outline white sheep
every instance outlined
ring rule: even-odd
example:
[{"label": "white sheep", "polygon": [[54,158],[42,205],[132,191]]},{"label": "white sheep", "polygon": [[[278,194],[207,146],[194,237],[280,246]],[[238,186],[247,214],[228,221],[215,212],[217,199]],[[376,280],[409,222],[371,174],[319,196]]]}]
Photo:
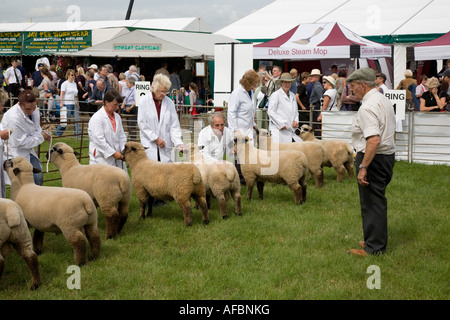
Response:
[{"label": "white sheep", "polygon": [[97,223],[97,210],[93,201],[85,191],[71,188],[39,186],[34,183],[33,174],[34,169],[29,160],[23,157],[17,157],[5,161],[4,166],[11,181],[11,197],[21,208],[27,222],[35,229],[33,237],[33,249],[38,255],[42,252],[44,232],[62,233],[73,249],[75,263],[80,266],[87,262],[87,254],[86,237],[89,242],[92,260],[98,258],[100,251],[100,238]]},{"label": "white sheep", "polygon": [[336,139],[326,140],[322,140],[316,139],[313,132],[313,128],[307,125],[302,125],[299,131],[299,135],[303,141],[312,141],[320,144],[324,146],[326,154],[325,160],[323,166],[329,167],[333,167],[337,172],[337,181],[343,181],[345,177],[345,173],[347,170],[349,179],[353,179],[354,174],[353,155],[353,150],[350,144],[345,141]]},{"label": "white sheep", "polygon": [[193,144],[187,144],[185,150],[190,161],[197,166],[201,174],[202,180],[205,187],[208,206],[210,209],[210,196],[213,195],[219,202],[221,215],[223,219],[228,218],[226,206],[227,201],[226,196],[231,195],[235,203],[235,215],[241,215],[241,199],[240,188],[241,188],[239,175],[234,164],[226,161],[207,161],[201,153],[197,145]]},{"label": "white sheep", "polygon": [[306,175],[308,171],[308,161],[306,156],[303,152],[290,150],[281,152],[272,151],[269,156],[267,151],[257,149],[252,143],[249,143],[249,138],[236,133],[234,140],[237,148],[238,160],[240,164],[242,174],[246,182],[248,189],[248,194],[247,198],[251,199],[253,187],[256,182],[260,200],[263,200],[263,190],[265,182],[270,182],[278,184],[286,184],[294,192],[294,202],[301,205],[306,199]]},{"label": "white sheep", "polygon": [[206,192],[198,169],[194,164],[180,163],[165,163],[156,161],[149,159],[141,143],[130,141],[125,144],[124,149],[122,153],[131,171],[131,177],[132,183],[141,206],[140,211],[140,217],[145,219],[145,205],[149,199],[149,206],[147,216],[151,216],[152,212],[152,206],[154,199],[159,199],[165,201],[175,200],[182,210],[184,218],[184,222],[186,226],[191,226],[192,222],[192,212],[190,198],[192,197],[201,208],[204,224],[209,224],[209,215],[206,200]]},{"label": "white sheep", "polygon": [[0,280],[2,275],[5,263],[4,257],[9,250],[11,244],[25,261],[31,271],[32,281],[31,289],[33,290],[38,288],[41,283],[38,262],[38,257],[32,248],[32,238],[26,221],[23,214],[22,210],[18,204],[12,200],[0,198]]},{"label": "white sheep", "polygon": [[86,191],[100,208],[106,220],[106,238],[113,238],[120,233],[129,215],[129,206],[131,198],[131,183],[128,174],[122,169],[110,165],[102,164],[81,165],[76,157],[73,149],[65,143],[59,142],[52,147],[50,154],[50,159],[58,168],[61,174],[63,188],[64,187],[74,188]]},{"label": "white sheep", "polygon": [[277,151],[294,150],[303,152],[306,156],[308,160],[308,167],[312,177],[315,178],[315,183],[316,187],[323,187],[323,173],[322,164],[325,158],[325,150],[323,146],[319,144],[312,142],[303,142],[281,143],[277,143],[273,141],[267,129],[260,129],[258,137],[259,137],[259,149],[266,150],[270,153],[271,150]]}]

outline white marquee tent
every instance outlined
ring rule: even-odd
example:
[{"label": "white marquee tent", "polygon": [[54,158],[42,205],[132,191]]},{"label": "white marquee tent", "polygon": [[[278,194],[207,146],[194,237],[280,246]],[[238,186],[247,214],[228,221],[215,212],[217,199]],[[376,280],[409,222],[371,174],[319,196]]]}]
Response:
[{"label": "white marquee tent", "polygon": [[430,41],[422,43],[417,44],[407,48],[408,60],[413,61],[420,61],[442,59],[450,59],[450,31],[444,35],[440,37]]},{"label": "white marquee tent", "polygon": [[76,53],[70,53],[71,56],[112,57],[133,57],[154,58],[185,57],[195,59],[213,60],[214,56],[214,43],[223,43],[240,42],[225,36],[201,32],[172,31],[156,30],[135,30],[130,32],[103,42],[92,47],[81,50]]}]

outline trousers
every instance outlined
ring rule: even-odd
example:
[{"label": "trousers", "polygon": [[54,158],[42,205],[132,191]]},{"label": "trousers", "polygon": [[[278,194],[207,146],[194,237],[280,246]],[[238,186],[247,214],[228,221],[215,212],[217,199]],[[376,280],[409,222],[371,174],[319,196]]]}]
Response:
[{"label": "trousers", "polygon": [[[377,154],[372,161],[367,169],[367,180],[370,184],[364,187],[358,184],[362,219],[363,232],[365,244],[364,250],[370,254],[385,253],[388,241],[387,218],[387,200],[385,193],[387,187],[391,180],[393,173],[393,169],[395,162],[395,154],[387,155]],[[364,153],[358,151],[355,160],[358,175],[360,165],[364,157]]]}]

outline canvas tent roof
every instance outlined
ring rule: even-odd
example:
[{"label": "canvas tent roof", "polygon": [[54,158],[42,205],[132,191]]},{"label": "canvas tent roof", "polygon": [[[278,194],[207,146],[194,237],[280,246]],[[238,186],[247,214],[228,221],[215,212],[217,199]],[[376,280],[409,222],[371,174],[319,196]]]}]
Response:
[{"label": "canvas tent roof", "polygon": [[302,1],[301,5],[297,0],[278,0],[262,8],[216,32],[245,42],[264,42],[275,38],[293,28],[300,23],[313,23],[335,21],[356,32],[360,35],[380,43],[407,42],[421,42],[433,39],[450,30],[450,20],[448,16],[450,9],[450,0],[399,0],[395,1],[383,0],[375,2],[368,0],[328,0]]},{"label": "canvas tent roof", "polygon": [[305,23],[297,26],[273,40],[263,43],[254,46],[254,59],[271,59],[294,60],[329,59],[367,58],[372,59],[376,58],[391,57],[391,47],[370,41],[356,34],[343,26],[339,23]]},{"label": "canvas tent roof", "polygon": [[448,59],[450,58],[450,31],[444,35],[434,40],[414,45],[407,48],[407,56],[409,61],[423,61],[427,60]]},{"label": "canvas tent roof", "polygon": [[135,57],[156,58],[179,57],[188,57],[196,59],[203,59],[212,60],[214,55],[214,43],[223,43],[240,42],[225,36],[207,33],[176,31],[148,30],[135,30],[127,34],[122,35],[86,49],[78,51],[77,53],[70,53],[71,56],[115,57]]}]

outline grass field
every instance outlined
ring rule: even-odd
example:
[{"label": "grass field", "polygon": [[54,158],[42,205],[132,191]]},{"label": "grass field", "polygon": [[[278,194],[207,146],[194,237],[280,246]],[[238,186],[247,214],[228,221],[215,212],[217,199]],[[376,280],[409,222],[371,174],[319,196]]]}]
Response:
[{"label": "grass field", "polygon": [[[430,300],[447,300],[450,296],[449,288],[450,270],[449,212],[450,166],[412,164],[397,161],[394,170],[394,177],[387,190],[389,209],[388,219],[389,241],[387,254],[380,256],[359,257],[347,255],[347,251],[357,246],[362,237],[362,229],[356,180],[337,183],[335,171],[325,167],[324,188],[316,189],[312,180],[308,181],[307,201],[301,206],[294,205],[292,192],[285,186],[266,185],[264,201],[257,200],[255,189],[252,202],[246,200],[247,188],[242,186],[243,204],[243,215],[239,217],[231,214],[228,220],[221,220],[217,201],[213,200],[210,215],[211,223],[206,226],[202,224],[200,210],[194,210],[193,227],[185,227],[180,209],[175,203],[153,209],[153,218],[138,220],[139,205],[134,194],[130,209],[131,214],[121,234],[114,240],[105,240],[105,220],[99,210],[99,227],[102,239],[100,258],[81,267],[81,289],[68,289],[67,281],[71,274],[66,271],[73,262],[72,250],[62,235],[46,234],[43,253],[39,258],[42,285],[37,291],[30,291],[30,273],[24,261],[14,252],[6,257],[6,265],[0,284],[0,299],[35,300],[95,300],[99,299],[166,300],[350,300],[402,300],[407,299]],[[373,265],[379,267],[380,289],[369,289],[367,284],[373,272],[367,273],[368,268]],[[228,212],[233,213],[233,204],[231,199],[228,203]]]}]

